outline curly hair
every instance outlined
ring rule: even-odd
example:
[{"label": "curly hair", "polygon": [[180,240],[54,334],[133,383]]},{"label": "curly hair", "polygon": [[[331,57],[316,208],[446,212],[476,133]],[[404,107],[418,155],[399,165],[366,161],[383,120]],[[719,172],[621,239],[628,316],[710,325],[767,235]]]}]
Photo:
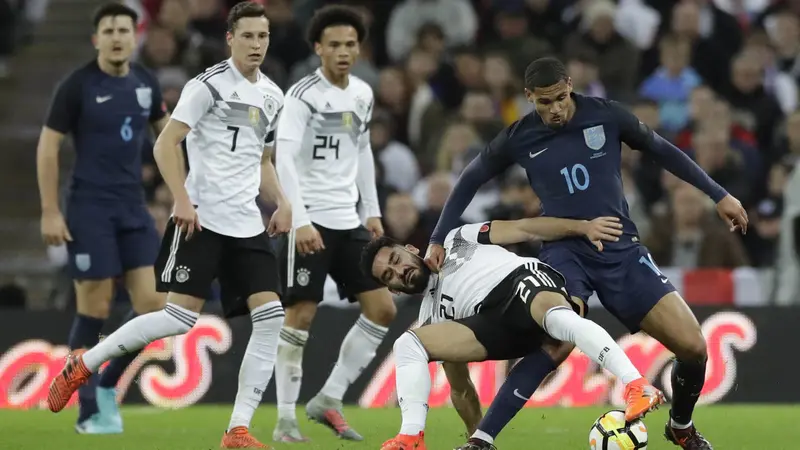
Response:
[{"label": "curly hair", "polygon": [[307,39],[312,48],[315,43],[320,43],[325,29],[329,27],[342,25],[351,26],[356,30],[358,38],[358,42],[361,43],[367,38],[367,28],[363,16],[355,9],[351,7],[339,5],[331,5],[320,9],[316,11],[309,24],[307,34]]}]

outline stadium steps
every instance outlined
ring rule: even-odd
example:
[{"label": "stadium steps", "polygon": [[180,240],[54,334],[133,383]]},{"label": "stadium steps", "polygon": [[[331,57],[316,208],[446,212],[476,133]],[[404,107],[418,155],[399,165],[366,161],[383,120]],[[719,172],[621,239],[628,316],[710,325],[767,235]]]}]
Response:
[{"label": "stadium steps", "polygon": [[[39,202],[35,163],[36,145],[43,118],[47,110],[52,92],[58,81],[67,73],[93,56],[91,41],[91,13],[103,0],[51,0],[45,21],[36,28],[32,45],[23,48],[13,61],[14,79],[0,86],[0,104],[4,104],[6,113],[0,120],[0,133],[3,149],[0,153],[0,178],[2,185],[0,192],[0,274],[13,274],[17,279],[24,274],[24,284],[31,288],[42,287],[50,268],[46,250],[39,236]],[[62,152],[61,165],[62,169],[61,180],[65,180],[71,167],[72,151],[66,147]],[[38,296],[39,292],[31,292],[31,296]]]}]

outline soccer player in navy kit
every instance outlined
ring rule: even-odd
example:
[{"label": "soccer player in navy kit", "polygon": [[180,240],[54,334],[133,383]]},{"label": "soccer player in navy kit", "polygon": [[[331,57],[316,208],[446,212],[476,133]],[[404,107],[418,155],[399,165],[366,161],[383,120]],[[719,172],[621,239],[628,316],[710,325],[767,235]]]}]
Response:
[{"label": "soccer player in navy kit", "polygon": [[[647,153],[669,171],[700,189],[715,201],[719,215],[735,230],[746,231],[748,220],[741,203],[712,180],[683,152],[655,133],[617,103],[572,93],[572,85],[563,64],[555,58],[543,58],[532,63],[525,72],[525,94],[537,109],[500,133],[464,170],[446,204],[432,237],[425,261],[436,271],[445,259],[442,243],[480,186],[516,163],[525,169],[532,187],[540,198],[546,216],[576,219],[589,219],[601,216],[620,217],[623,225],[623,235],[618,242],[608,243],[600,253],[586,239],[574,238],[545,243],[540,258],[565,276],[569,293],[586,301],[595,290],[602,304],[632,332],[642,330],[663,344],[677,356],[672,374],[673,400],[665,435],[673,443],[687,449],[712,449],[711,444],[697,432],[690,419],[704,383],[707,355],[705,341],[698,323],[692,312],[640,243],[636,227],[629,217],[620,174],[621,142]],[[535,389],[525,378],[536,379],[537,386],[543,378],[519,376],[526,386],[507,384],[496,399],[502,414],[493,419],[491,407],[466,449],[491,448],[492,435],[482,431],[489,427],[496,434],[524,404],[513,391],[531,395]],[[485,422],[500,420],[500,425]]]},{"label": "soccer player in navy kit", "polygon": [[[88,348],[98,343],[100,333],[111,306],[116,278],[121,276],[133,303],[134,313],[144,313],[164,308],[163,295],[156,293],[153,267],[159,247],[159,238],[144,199],[141,162],[143,143],[152,128],[157,134],[162,130],[168,119],[157,79],[140,65],[129,62],[135,43],[136,12],[123,5],[112,3],[100,7],[95,14],[93,43],[97,50],[97,58],[68,75],[57,88],[41,134],[37,150],[37,167],[42,209],[41,231],[46,244],[58,246],[67,243],[70,271],[75,281],[77,312],[69,338],[71,349]],[[116,405],[115,385],[138,351],[113,360],[95,383],[89,383],[79,391],[80,411],[76,429],[82,433],[122,433],[122,424]],[[58,155],[62,141],[67,134],[72,134],[76,157],[65,218],[59,206]]]}]

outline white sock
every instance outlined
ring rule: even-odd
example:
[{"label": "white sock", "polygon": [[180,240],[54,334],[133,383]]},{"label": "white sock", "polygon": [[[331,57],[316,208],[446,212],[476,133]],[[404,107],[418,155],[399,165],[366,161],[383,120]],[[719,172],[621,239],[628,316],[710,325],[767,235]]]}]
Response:
[{"label": "white sock", "polygon": [[302,380],[302,372],[303,351],[309,335],[308,331],[300,330],[285,326],[280,330],[280,338],[278,342],[278,349],[275,373],[278,410],[278,418],[296,420],[295,411]]},{"label": "white sock", "polygon": [[127,322],[84,354],[82,358],[88,369],[94,372],[105,362],[114,358],[142,348],[154,341],[166,337],[184,334],[190,330],[199,318],[199,314],[172,303],[167,303],[164,309],[154,312],[138,316]]},{"label": "white sock", "polygon": [[251,420],[259,404],[272,376],[277,354],[279,332],[283,324],[285,315],[280,302],[273,301],[251,310],[252,333],[241,364],[239,375],[238,388],[233,411],[228,430],[241,426],[249,428]]},{"label": "white sock", "polygon": [[431,381],[428,366],[429,360],[427,352],[416,335],[409,331],[398,338],[393,347],[396,370],[396,389],[402,415],[402,422],[400,434],[409,435],[417,435],[424,430],[428,408],[428,400],[431,388]]},{"label": "white sock", "polygon": [[493,444],[493,437],[490,435],[480,430],[476,430],[471,437],[477,439],[479,439],[489,444]]},{"label": "white sock", "polygon": [[691,427],[693,423],[690,419],[689,424],[680,424],[675,421],[671,418],[670,419],[670,427],[676,429],[687,429]]},{"label": "white sock", "polygon": [[360,375],[375,356],[378,347],[386,335],[388,328],[378,325],[361,315],[343,340],[337,362],[329,377],[320,392],[328,397],[341,401],[348,388]]},{"label": "white sock", "polygon": [[546,312],[543,323],[546,332],[555,339],[572,343],[588,356],[602,367],[610,372],[625,384],[642,377],[639,372],[613,338],[600,326],[594,322],[583,318],[567,307],[554,307]]}]

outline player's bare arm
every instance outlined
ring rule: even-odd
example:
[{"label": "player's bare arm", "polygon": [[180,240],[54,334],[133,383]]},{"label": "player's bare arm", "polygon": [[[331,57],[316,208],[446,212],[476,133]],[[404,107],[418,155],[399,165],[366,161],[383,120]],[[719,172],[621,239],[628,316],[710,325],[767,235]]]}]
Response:
[{"label": "player's bare arm", "polygon": [[621,140],[633,149],[649,153],[655,159],[666,169],[681,179],[693,185],[714,200],[719,215],[729,226],[731,232],[737,231],[746,234],[749,219],[740,201],[731,195],[711,178],[684,152],[652,130],[636,118],[633,114],[614,102],[608,103],[620,126],[621,134]]},{"label": "player's bare arm", "polygon": [[37,175],[42,212],[41,227],[41,232],[44,242],[48,245],[59,246],[72,239],[59,206],[59,195],[58,191],[59,177],[59,151],[65,135],[46,126],[41,131],[37,149]]},{"label": "player's bare arm", "polygon": [[174,203],[173,219],[183,232],[187,233],[187,238],[195,231],[201,231],[201,227],[194,207],[185,188],[186,175],[182,152],[179,145],[186,137],[190,131],[190,127],[184,123],[170,118],[163,130],[159,135],[154,146],[154,156],[159,169],[165,182],[173,195]]},{"label": "player's bare arm", "polygon": [[450,395],[452,403],[465,425],[470,436],[475,431],[482,417],[482,413],[479,396],[475,387],[470,378],[468,366],[466,363],[458,363],[444,362],[442,366],[444,370],[451,389]]},{"label": "player's bare arm", "polygon": [[277,209],[273,214],[269,223],[267,231],[272,236],[289,232],[292,226],[292,210],[291,205],[282,189],[274,166],[272,162],[273,148],[270,146],[265,146],[261,162],[261,186],[260,190],[263,196],[269,201],[277,205]]}]

